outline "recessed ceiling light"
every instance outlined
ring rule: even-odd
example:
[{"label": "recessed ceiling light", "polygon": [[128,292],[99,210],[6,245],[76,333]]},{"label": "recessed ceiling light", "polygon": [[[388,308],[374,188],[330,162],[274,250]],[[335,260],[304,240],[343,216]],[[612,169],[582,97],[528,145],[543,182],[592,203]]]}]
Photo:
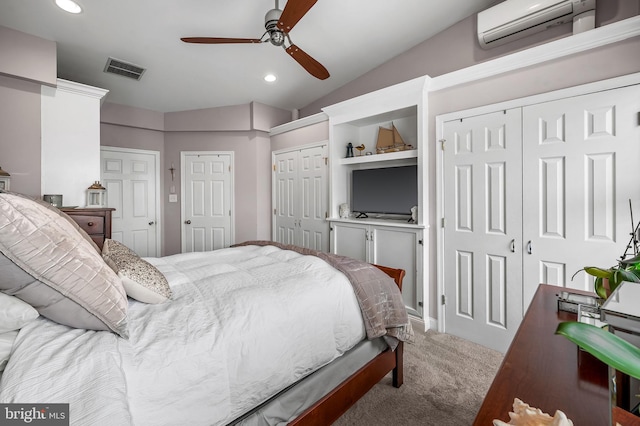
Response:
[{"label": "recessed ceiling light", "polygon": [[274,82],[278,79],[277,78],[274,74],[268,74],[264,76],[264,80],[267,82]]},{"label": "recessed ceiling light", "polygon": [[81,13],[82,9],[80,5],[74,1],[72,0],[55,0],[56,5],[62,9],[70,13],[77,14]]}]

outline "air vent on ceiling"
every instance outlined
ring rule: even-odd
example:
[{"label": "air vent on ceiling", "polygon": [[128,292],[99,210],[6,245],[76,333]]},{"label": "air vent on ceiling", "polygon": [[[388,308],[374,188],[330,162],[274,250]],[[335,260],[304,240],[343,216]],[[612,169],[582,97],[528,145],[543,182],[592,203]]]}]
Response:
[{"label": "air vent on ceiling", "polygon": [[140,80],[142,76],[146,69],[139,66],[116,59],[112,58],[108,58],[108,60],[104,69],[104,72],[111,73],[123,76],[137,80]]}]

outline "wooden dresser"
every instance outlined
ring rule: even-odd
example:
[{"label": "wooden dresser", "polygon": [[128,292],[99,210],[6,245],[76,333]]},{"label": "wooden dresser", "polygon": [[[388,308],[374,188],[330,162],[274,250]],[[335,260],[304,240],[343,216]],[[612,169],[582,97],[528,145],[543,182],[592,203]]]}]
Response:
[{"label": "wooden dresser", "polygon": [[[576,426],[587,425],[602,426],[610,424],[609,409],[609,391],[607,379],[607,366],[589,354],[579,350],[577,346],[564,337],[555,334],[556,326],[563,321],[576,321],[576,314],[557,310],[557,295],[566,288],[541,284],[538,289],[475,419],[474,426],[491,426],[493,419],[508,421],[514,398],[518,398],[534,407],[539,408],[553,417],[556,410],[562,410]],[[614,420],[625,426],[638,425],[638,418],[616,407],[614,411]],[[569,290],[576,293],[591,294],[577,290]]]},{"label": "wooden dresser", "polygon": [[72,218],[82,229],[86,231],[101,250],[106,238],[111,238],[112,220],[112,211],[116,210],[113,208],[61,208],[61,210]]}]

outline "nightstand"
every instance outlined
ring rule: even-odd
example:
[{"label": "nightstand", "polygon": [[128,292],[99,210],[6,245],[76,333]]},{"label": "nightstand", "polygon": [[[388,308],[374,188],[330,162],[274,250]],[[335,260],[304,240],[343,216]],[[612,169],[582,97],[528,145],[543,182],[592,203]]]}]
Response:
[{"label": "nightstand", "polygon": [[61,208],[60,210],[70,216],[92,239],[96,243],[100,249],[102,249],[105,239],[111,238],[112,211],[116,210],[112,208]]}]

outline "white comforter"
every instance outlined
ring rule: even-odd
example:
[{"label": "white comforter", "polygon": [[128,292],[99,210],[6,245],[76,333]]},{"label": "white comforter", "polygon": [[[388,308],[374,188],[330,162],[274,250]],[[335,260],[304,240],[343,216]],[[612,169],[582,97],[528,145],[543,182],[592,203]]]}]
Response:
[{"label": "white comforter", "polygon": [[159,306],[129,301],[129,341],[110,333],[72,329],[40,318],[21,330],[1,382],[0,402],[69,403],[72,425],[209,425],[226,424],[287,386],[339,356],[365,337],[365,332],[358,303],[347,279],[320,259],[272,247],[247,246],[204,253],[190,253],[148,260],[165,274],[173,290],[173,299]]}]

